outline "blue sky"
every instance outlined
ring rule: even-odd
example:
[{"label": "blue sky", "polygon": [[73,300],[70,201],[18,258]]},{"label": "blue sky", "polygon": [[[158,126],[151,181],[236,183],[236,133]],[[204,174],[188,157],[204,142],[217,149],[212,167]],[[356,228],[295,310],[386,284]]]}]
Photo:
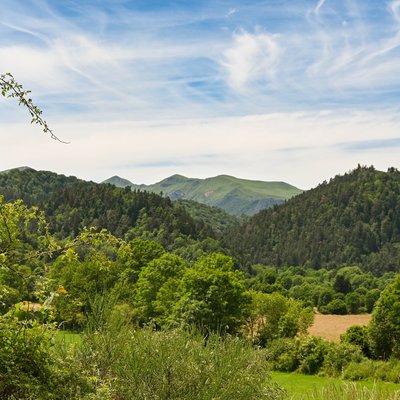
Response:
[{"label": "blue sky", "polygon": [[229,174],[251,179],[283,180],[303,188],[311,187],[336,174],[350,170],[358,164],[373,164],[378,168],[399,167],[400,133],[400,1],[337,0],[191,1],[150,1],[0,0],[0,72],[12,72],[18,81],[33,91],[33,97],[57,135],[70,142],[67,146],[51,141],[36,127],[30,126],[23,110],[10,100],[0,99],[0,144],[2,151],[0,170],[25,165],[100,181],[116,173],[137,183],[152,183],[174,173],[195,177]]}]

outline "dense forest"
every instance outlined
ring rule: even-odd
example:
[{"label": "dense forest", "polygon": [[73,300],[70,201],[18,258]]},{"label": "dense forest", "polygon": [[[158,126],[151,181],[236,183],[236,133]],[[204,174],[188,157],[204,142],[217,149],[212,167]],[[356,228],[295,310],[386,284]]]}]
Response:
[{"label": "dense forest", "polygon": [[241,262],[249,264],[257,263],[276,266],[305,266],[313,268],[336,268],[341,265],[359,265],[364,270],[379,274],[389,271],[399,272],[400,258],[400,172],[392,167],[386,172],[377,171],[372,167],[360,167],[342,176],[338,176],[289,200],[285,204],[260,212],[242,225],[227,232],[224,237],[224,243]]},{"label": "dense forest", "polygon": [[[221,221],[221,210],[199,205],[203,211],[203,217],[205,210],[210,214],[208,220],[214,222],[213,215],[219,215],[215,219],[215,231],[205,218],[196,217],[196,203],[188,202],[181,205],[156,194],[138,190],[133,191],[129,188],[122,189],[110,184],[98,184],[45,171],[38,171],[28,168],[10,170],[0,174],[0,192],[6,201],[22,199],[26,205],[39,207],[45,213],[51,232],[61,239],[75,237],[85,227],[96,227],[107,230],[118,237],[134,236],[133,227],[150,232],[157,236],[164,246],[168,246],[178,237],[182,236],[196,239],[215,238],[223,225],[216,221]],[[191,210],[195,218],[186,210]]]}]

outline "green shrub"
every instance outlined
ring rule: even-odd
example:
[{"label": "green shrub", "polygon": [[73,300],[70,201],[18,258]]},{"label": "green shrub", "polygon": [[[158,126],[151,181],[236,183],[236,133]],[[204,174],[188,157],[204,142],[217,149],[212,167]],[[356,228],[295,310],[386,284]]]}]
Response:
[{"label": "green shrub", "polygon": [[318,373],[322,367],[327,352],[329,347],[329,343],[321,338],[310,336],[305,337],[298,341],[298,355],[300,363],[298,370],[299,372],[312,375]]},{"label": "green shrub", "polygon": [[238,399],[281,399],[283,393],[279,388],[267,383],[268,375],[260,352],[236,338],[221,339],[218,335],[211,335],[205,344],[203,337],[196,333],[190,333],[181,331],[159,332],[153,332],[142,330],[134,334],[124,357],[116,368],[117,382],[117,394],[125,398],[153,398],[176,399]]},{"label": "green shrub", "polygon": [[343,372],[345,367],[352,362],[358,363],[362,361],[363,357],[362,353],[359,347],[347,343],[335,344],[332,343],[328,348],[324,358],[323,370],[327,375],[332,376],[340,376]]},{"label": "green shrub", "polygon": [[49,351],[50,343],[47,331],[37,324],[28,325],[25,321],[20,322],[11,317],[3,318],[0,321],[0,398],[6,399],[12,396],[19,399],[29,398],[39,394],[48,380],[51,373],[51,360],[49,356]]},{"label": "green shrub", "polygon": [[20,400],[31,399],[49,400],[64,399],[80,399],[82,394],[90,392],[90,386],[86,380],[82,378],[79,370],[75,364],[75,360],[65,354],[60,358],[53,350],[52,331],[49,326],[41,325],[34,321],[19,321],[11,316],[0,317],[0,399],[16,399]]},{"label": "green shrub", "polygon": [[359,363],[355,362],[352,362],[345,368],[343,376],[345,379],[354,380],[365,380],[370,379],[386,381],[387,382],[400,383],[400,361],[396,360],[392,360],[388,362],[379,361],[373,360],[365,360]]},{"label": "green shrub", "polygon": [[266,357],[267,360],[272,369],[284,372],[290,372],[297,371],[306,374],[315,374],[319,372],[324,362],[325,356],[330,346],[329,342],[317,337],[308,336],[292,339],[278,339],[271,342],[269,344],[265,351]]},{"label": "green shrub", "polygon": [[341,342],[351,344],[359,347],[364,355],[367,357],[371,357],[371,353],[369,345],[369,332],[367,326],[362,326],[354,325],[347,329],[345,334],[341,335]]},{"label": "green shrub", "polygon": [[325,306],[321,307],[320,310],[323,314],[332,314],[343,315],[347,314],[347,310],[345,301],[341,299],[337,298],[333,300]]},{"label": "green shrub", "polygon": [[284,372],[291,372],[296,371],[300,364],[298,357],[297,347],[297,343],[295,340],[286,338],[282,338],[271,341],[265,349],[265,353],[267,362],[271,369]]},{"label": "green shrub", "polygon": [[247,400],[258,399],[279,400],[284,398],[284,390],[270,382],[263,351],[257,349],[249,342],[227,335],[210,334],[205,337],[197,331],[180,330],[156,331],[150,326],[135,330],[127,322],[123,313],[116,312],[111,302],[97,298],[91,305],[94,314],[88,323],[88,331],[83,337],[80,349],[80,362],[82,369],[96,384],[96,393],[103,393],[110,398],[129,399],[207,400],[211,399],[230,400]]},{"label": "green shrub", "polygon": [[[97,374],[99,391],[108,386],[113,397],[124,399],[172,399],[186,400],[232,399],[239,400],[263,399],[278,400],[284,398],[284,390],[270,382],[262,352],[253,348],[251,344],[237,338],[231,337],[222,338],[214,333],[206,339],[198,333],[180,330],[162,331],[154,331],[150,328],[142,328],[135,331],[126,328],[121,331],[127,339],[122,342],[115,339],[113,330],[105,330],[90,335],[91,346],[85,348],[86,365],[90,367],[93,375]],[[115,351],[110,354],[110,347]]]}]

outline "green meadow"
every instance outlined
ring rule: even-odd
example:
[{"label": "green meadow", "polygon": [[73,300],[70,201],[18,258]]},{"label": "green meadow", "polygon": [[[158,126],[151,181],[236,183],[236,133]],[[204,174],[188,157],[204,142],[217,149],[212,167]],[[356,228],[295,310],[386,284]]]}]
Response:
[{"label": "green meadow", "polygon": [[[353,391],[357,390],[359,398],[353,397],[347,397],[350,399],[354,398],[355,400],[368,399],[400,399],[400,384],[394,384],[390,383],[369,381],[355,382],[346,381],[339,378],[306,375],[294,373],[273,372],[271,373],[273,381],[277,383],[286,389],[288,394],[288,399],[293,400],[315,400],[319,399],[336,400],[334,396],[338,394],[341,390],[350,394],[349,387]],[[367,393],[371,396],[362,397],[362,393]],[[331,397],[327,397],[327,392],[332,393]]]}]

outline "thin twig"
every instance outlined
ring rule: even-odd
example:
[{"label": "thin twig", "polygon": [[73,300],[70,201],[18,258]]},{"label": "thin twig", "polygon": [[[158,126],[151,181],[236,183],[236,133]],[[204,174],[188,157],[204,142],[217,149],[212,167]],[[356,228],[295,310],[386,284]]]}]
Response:
[{"label": "thin twig", "polygon": [[0,75],[0,82],[1,94],[5,97],[19,98],[19,105],[23,105],[28,108],[28,110],[32,118],[31,123],[39,124],[43,129],[43,133],[49,133],[52,139],[64,144],[69,144],[69,142],[64,141],[58,138],[49,127],[46,121],[41,117],[42,111],[38,107],[33,104],[32,99],[28,95],[32,92],[23,90],[22,85],[18,84],[11,73],[8,73]]}]

